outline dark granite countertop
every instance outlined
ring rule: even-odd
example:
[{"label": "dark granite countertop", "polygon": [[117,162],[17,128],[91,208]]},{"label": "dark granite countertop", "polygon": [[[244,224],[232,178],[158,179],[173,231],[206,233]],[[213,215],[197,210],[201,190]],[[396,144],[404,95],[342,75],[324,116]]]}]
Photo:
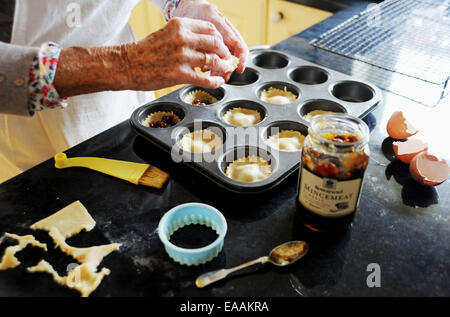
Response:
[{"label": "dark granite countertop", "polygon": [[[82,168],[59,170],[53,167],[53,160],[49,160],[0,185],[0,232],[29,233],[29,225],[77,200],[83,203],[97,222],[95,229],[67,241],[73,245],[82,246],[112,242],[122,243],[121,250],[106,257],[101,265],[111,269],[111,275],[107,276],[92,296],[259,296],[281,296],[285,297],[308,296],[449,296],[450,274],[450,181],[435,188],[419,186],[409,176],[407,166],[392,158],[389,139],[384,128],[391,112],[401,109],[408,113],[420,128],[427,131],[431,149],[449,159],[447,133],[443,133],[446,126],[444,101],[435,107],[427,107],[385,91],[383,104],[365,119],[371,128],[371,159],[367,172],[357,216],[351,227],[340,235],[320,236],[308,234],[294,221],[297,172],[292,175],[266,194],[246,196],[228,193],[184,165],[173,163],[170,156],[135,133],[128,122],[124,122],[67,151],[68,156],[93,156],[149,163],[168,171],[172,177],[163,191],[135,185]],[[212,262],[196,267],[182,266],[172,261],[165,252],[156,232],[159,220],[165,212],[173,207],[186,202],[202,202],[215,206],[226,216],[228,227],[224,249]],[[45,274],[27,274],[25,268],[38,262],[42,257],[50,259],[60,273],[64,271],[71,258],[56,258],[53,251],[46,254],[30,248],[20,253],[21,266],[13,270],[0,272],[0,296],[78,296],[77,292],[58,286]],[[203,289],[195,288],[194,281],[199,274],[212,270],[238,265],[268,253],[273,246],[294,239],[307,240],[311,245],[310,251],[301,261],[284,268],[267,265],[251,268]],[[311,47],[308,41],[365,8],[368,3],[358,2],[315,26],[278,44],[275,48],[352,75],[357,64],[324,57],[320,51]],[[381,287],[368,287],[367,280],[371,263],[378,263],[381,274]],[[36,237],[45,242],[51,242],[45,234],[36,232]]]}]

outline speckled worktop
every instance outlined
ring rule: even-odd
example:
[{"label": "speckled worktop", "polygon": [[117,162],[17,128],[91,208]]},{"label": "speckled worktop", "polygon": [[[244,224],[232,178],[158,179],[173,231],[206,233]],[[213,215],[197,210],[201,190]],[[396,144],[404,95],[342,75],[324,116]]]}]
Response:
[{"label": "speckled worktop", "polygon": [[[224,191],[185,165],[173,163],[169,155],[136,134],[127,121],[67,151],[68,156],[94,156],[149,163],[168,171],[171,177],[167,187],[160,191],[133,185],[105,175],[81,168],[58,170],[53,167],[53,160],[49,160],[0,185],[0,232],[29,233],[28,225],[79,199],[98,223],[93,231],[79,235],[67,241],[76,246],[83,246],[113,242],[123,243],[120,251],[107,256],[101,265],[113,271],[91,296],[449,296],[450,274],[450,185],[449,181],[435,188],[423,187],[414,183],[408,175],[407,166],[393,159],[385,128],[386,122],[392,112],[399,109],[407,111],[420,128],[427,130],[430,137],[430,147],[449,159],[448,140],[442,137],[442,129],[439,125],[448,109],[448,100],[434,107],[427,107],[385,91],[383,104],[365,119],[371,127],[371,161],[367,171],[358,214],[352,226],[344,233],[332,236],[318,236],[305,233],[294,220],[297,171],[275,188],[262,195],[241,196]],[[184,202],[201,202],[213,205],[225,215],[229,226],[224,249],[212,262],[196,267],[186,267],[175,263],[167,256],[155,231],[161,216],[171,208]],[[77,296],[77,292],[56,285],[47,274],[27,274],[24,268],[35,264],[44,256],[61,274],[72,260],[51,249],[47,254],[29,247],[18,256],[24,264],[15,270],[0,272],[0,296]],[[237,265],[265,254],[278,244],[293,239],[303,239],[311,243],[310,252],[300,261],[289,267],[277,268],[269,264],[248,269],[204,289],[197,289],[193,282],[199,274],[212,270]],[[365,8],[366,3],[356,2],[345,10],[313,27],[278,44],[275,48],[352,75],[355,65],[336,58],[321,59],[321,52],[309,46],[308,41]],[[366,270],[371,262],[380,265],[381,287],[368,287],[366,279],[370,273]],[[45,242],[51,242],[45,233],[37,233],[36,237]]]}]

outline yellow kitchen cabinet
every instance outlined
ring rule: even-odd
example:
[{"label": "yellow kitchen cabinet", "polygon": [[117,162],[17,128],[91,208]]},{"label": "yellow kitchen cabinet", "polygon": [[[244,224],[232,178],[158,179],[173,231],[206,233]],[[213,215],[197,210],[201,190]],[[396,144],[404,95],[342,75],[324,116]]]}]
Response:
[{"label": "yellow kitchen cabinet", "polygon": [[272,45],[277,43],[308,28],[313,25],[331,16],[333,13],[295,3],[279,0],[269,0],[268,20],[267,37],[267,44]]},{"label": "yellow kitchen cabinet", "polygon": [[129,22],[136,36],[137,40],[140,40],[144,38],[149,34],[159,29],[165,25],[165,20],[159,10],[157,6],[151,2],[147,0],[142,0],[133,10]]},{"label": "yellow kitchen cabinet", "polygon": [[248,46],[266,44],[267,28],[267,18],[268,0],[209,0],[209,2],[215,4],[221,12],[221,13],[225,15],[241,34]]}]

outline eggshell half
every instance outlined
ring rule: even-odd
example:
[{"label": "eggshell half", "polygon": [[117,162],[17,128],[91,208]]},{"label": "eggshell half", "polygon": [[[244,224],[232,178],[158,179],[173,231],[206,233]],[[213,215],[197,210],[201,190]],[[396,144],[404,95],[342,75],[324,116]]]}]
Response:
[{"label": "eggshell half", "polygon": [[394,152],[398,159],[407,164],[409,164],[416,155],[420,153],[428,150],[428,144],[419,139],[409,139],[405,141],[397,141],[392,143]]},{"label": "eggshell half", "polygon": [[405,139],[417,133],[419,131],[406,119],[401,111],[395,111],[392,115],[388,121],[386,129],[389,136],[395,139],[400,140]]},{"label": "eggshell half", "polygon": [[446,160],[437,157],[433,155],[428,152],[422,152],[414,157],[411,161],[409,168],[412,178],[419,183],[424,184],[430,186],[435,186],[440,184],[444,182],[448,177],[450,173],[450,168]]}]

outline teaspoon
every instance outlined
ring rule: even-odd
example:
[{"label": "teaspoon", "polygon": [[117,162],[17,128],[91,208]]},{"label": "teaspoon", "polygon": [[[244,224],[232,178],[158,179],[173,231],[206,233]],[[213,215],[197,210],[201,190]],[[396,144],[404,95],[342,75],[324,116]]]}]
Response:
[{"label": "teaspoon", "polygon": [[227,269],[222,269],[206,273],[201,275],[196,279],[195,284],[199,289],[224,278],[231,273],[258,263],[264,263],[269,262],[277,266],[285,266],[294,263],[305,255],[309,249],[309,247],[307,243],[303,241],[291,241],[282,244],[272,249],[268,256],[264,256],[235,267]]}]

